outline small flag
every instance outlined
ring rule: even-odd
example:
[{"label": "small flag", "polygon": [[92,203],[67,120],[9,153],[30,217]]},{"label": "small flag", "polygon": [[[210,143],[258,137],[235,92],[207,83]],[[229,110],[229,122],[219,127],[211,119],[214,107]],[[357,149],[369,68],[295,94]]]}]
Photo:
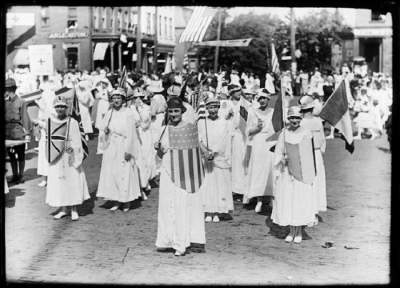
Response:
[{"label": "small flag", "polygon": [[187,66],[189,63],[188,55],[189,54],[185,53],[183,61],[183,66]]},{"label": "small flag", "polygon": [[125,89],[126,87],[127,74],[126,71],[126,66],[123,66],[122,72],[120,78],[118,85],[118,87]]},{"label": "small flag", "polygon": [[202,102],[198,105],[196,113],[197,115],[197,121],[199,121],[201,119],[205,119],[208,115],[205,104],[206,103]]},{"label": "small flag", "polygon": [[332,94],[327,100],[321,110],[319,116],[330,124],[336,128],[341,132],[346,143],[345,149],[352,153],[353,153],[354,149],[353,133],[352,129],[351,122],[348,105],[348,97],[345,83],[343,79],[339,85]]},{"label": "small flag", "polygon": [[271,43],[271,58],[272,72],[278,74],[280,73],[279,63],[278,58],[276,53],[275,48],[273,43]]},{"label": "small flag", "polygon": [[239,126],[239,130],[242,132],[244,140],[247,138],[246,135],[247,122],[248,116],[248,111],[244,106],[240,106],[239,115],[240,113]]},{"label": "small flag", "polygon": [[29,104],[30,103],[41,98],[43,90],[39,90],[28,94],[22,95],[20,97],[21,100],[23,100]]}]

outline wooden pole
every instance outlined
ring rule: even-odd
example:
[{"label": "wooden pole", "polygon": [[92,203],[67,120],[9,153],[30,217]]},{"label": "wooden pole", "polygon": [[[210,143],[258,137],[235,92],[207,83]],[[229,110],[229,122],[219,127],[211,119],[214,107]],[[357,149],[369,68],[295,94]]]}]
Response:
[{"label": "wooden pole", "polygon": [[[218,8],[218,12],[217,10],[218,16],[218,22],[217,37],[217,41],[219,41],[221,36],[222,14],[221,8]],[[216,46],[215,49],[214,66],[214,73],[218,73],[218,69],[219,51],[219,46]]]},{"label": "wooden pole", "polygon": [[136,53],[137,57],[136,62],[136,68],[139,72],[141,68],[142,59],[141,52],[142,48],[141,37],[141,8],[142,7],[138,6],[137,13],[138,13],[137,20],[136,46]]},{"label": "wooden pole", "polygon": [[292,78],[293,78],[295,74],[297,69],[297,65],[295,55],[296,44],[295,41],[295,32],[294,13],[294,7],[290,8],[290,22],[291,26],[290,30],[291,34],[290,36],[291,50],[292,70],[291,68],[292,74]]},{"label": "wooden pole", "polygon": [[158,67],[157,66],[157,58],[158,50],[157,52],[158,38],[158,6],[155,6],[155,14],[154,29],[155,33],[154,37],[154,41],[153,58],[153,73],[156,74],[157,72]]}]

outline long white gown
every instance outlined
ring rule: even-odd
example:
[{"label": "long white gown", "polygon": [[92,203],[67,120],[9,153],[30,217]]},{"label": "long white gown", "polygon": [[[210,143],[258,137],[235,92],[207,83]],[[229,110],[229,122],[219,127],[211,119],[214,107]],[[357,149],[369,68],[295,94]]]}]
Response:
[{"label": "long white gown", "polygon": [[220,117],[218,119],[214,120],[207,118],[207,120],[203,119],[198,122],[199,139],[203,146],[207,148],[207,142],[210,150],[217,153],[212,162],[204,161],[205,171],[205,176],[204,181],[200,189],[205,212],[214,213],[227,213],[230,211],[234,210],[231,182],[231,142],[230,144],[231,138],[228,127],[228,121]]},{"label": "long white gown", "polygon": [[[106,89],[102,90],[104,89],[99,88],[100,90],[96,97],[98,98],[97,106],[97,110],[95,122],[95,126],[98,130],[101,127],[106,127],[104,126],[108,124],[107,123],[103,123],[104,118],[107,112],[110,108],[110,105],[108,97],[108,93]],[[97,154],[102,154],[103,152],[101,148],[100,147],[100,140],[98,143],[97,150]]]},{"label": "long white gown", "polygon": [[313,186],[314,192],[316,199],[316,211],[327,211],[326,185],[325,168],[322,153],[325,153],[326,147],[326,141],[325,137],[324,130],[321,118],[313,116],[312,118],[303,118],[301,121],[300,126],[308,130],[312,133],[314,141],[314,146],[315,152],[316,168],[317,172],[314,185]]},{"label": "long white gown", "polygon": [[300,126],[296,131],[291,131],[285,128],[285,137],[283,131],[279,136],[277,144],[275,148],[274,163],[275,175],[276,177],[274,185],[274,194],[273,207],[271,217],[274,223],[283,226],[291,225],[294,226],[298,226],[307,225],[313,222],[315,218],[315,197],[312,184],[307,184],[299,181],[289,174],[287,166],[284,169],[282,173],[279,168],[279,164],[284,156],[284,141],[293,144],[299,143],[304,137],[312,137],[311,133]]},{"label": "long white gown", "polygon": [[[98,197],[102,197],[106,199],[124,203],[132,201],[140,197],[141,193],[139,182],[139,175],[136,162],[139,152],[139,145],[136,130],[134,117],[132,111],[126,107],[121,107],[119,111],[114,109],[108,111],[104,119],[104,124],[109,123],[108,127],[110,132],[107,138],[104,133],[105,125],[99,129],[99,141],[102,145],[103,155],[102,163],[97,194]],[[125,152],[129,153],[135,157],[127,162],[124,157]]]},{"label": "long white gown", "polygon": [[52,207],[73,206],[82,204],[85,200],[90,198],[85,173],[82,166],[83,156],[83,151],[78,122],[71,118],[67,117],[65,120],[54,119],[54,122],[61,123],[69,121],[69,134],[66,143],[67,147],[72,147],[73,151],[70,155],[64,151],[61,157],[54,164],[49,164],[48,171],[46,203]]},{"label": "long white gown", "polygon": [[88,88],[87,89],[82,91],[79,87],[76,87],[76,94],[79,102],[79,106],[82,124],[85,134],[89,134],[94,132],[93,131],[91,116],[89,110],[89,109],[93,104],[94,100],[92,95]]},{"label": "long white gown", "polygon": [[246,188],[246,180],[245,169],[243,163],[245,152],[245,138],[239,128],[240,114],[239,116],[240,105],[240,101],[236,103],[231,101],[232,105],[232,109],[234,114],[230,120],[231,124],[232,138],[232,191],[238,194],[244,195]]},{"label": "long white gown", "polygon": [[[206,244],[205,234],[204,213],[202,205],[200,191],[196,193],[189,193],[174,184],[168,171],[168,167],[170,167],[170,158],[164,155],[160,169],[161,170],[160,179],[158,215],[157,235],[156,244],[157,248],[172,248],[182,252],[193,243]],[[161,144],[165,149],[169,149],[169,133],[167,128],[161,140]],[[178,125],[182,126],[187,124],[183,121]]]},{"label": "long white gown", "polygon": [[[151,123],[150,130],[151,128],[152,140],[153,141],[152,148],[155,145],[161,135],[163,130],[164,130],[165,126],[162,126],[163,120],[164,122],[165,114],[163,113],[156,113],[155,117]],[[154,167],[154,171],[152,173],[154,176],[159,174],[160,172],[161,163],[161,159],[157,157],[155,148],[154,150],[153,148],[152,156],[151,156],[154,162],[153,167]]]},{"label": "long white gown", "polygon": [[268,195],[272,195],[273,191],[273,161],[274,153],[268,150],[274,145],[274,141],[270,141],[266,142],[267,139],[275,133],[272,124],[272,120],[273,108],[267,108],[265,112],[261,112],[261,110],[256,110],[249,119],[249,123],[248,124],[250,129],[255,128],[258,124],[258,119],[263,120],[263,127],[261,131],[251,137],[251,144],[252,148],[251,153],[248,171],[248,188],[244,195],[246,200],[255,197]]}]

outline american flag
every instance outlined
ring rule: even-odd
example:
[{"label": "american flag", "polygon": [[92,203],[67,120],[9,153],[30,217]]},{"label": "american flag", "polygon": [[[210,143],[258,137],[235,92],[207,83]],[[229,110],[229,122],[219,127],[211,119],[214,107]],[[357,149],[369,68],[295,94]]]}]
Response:
[{"label": "american flag", "polygon": [[[86,159],[89,153],[88,145],[85,136],[81,119],[81,115],[80,112],[78,99],[75,92],[75,89],[71,88],[63,87],[55,92],[55,95],[62,98],[66,99],[69,104],[70,108],[69,110],[70,112],[70,116],[78,122],[80,131],[83,151],[84,155],[83,160]],[[71,102],[72,100],[72,104],[71,106]]]},{"label": "american flag", "polygon": [[272,72],[278,74],[280,73],[279,63],[278,58],[276,53],[275,48],[273,43],[271,43],[271,58]]},{"label": "american flag", "polygon": [[213,18],[217,10],[216,9],[203,6],[196,6],[194,9],[188,24],[185,29],[180,38],[179,43],[188,42],[198,42],[202,41],[209,25]]},{"label": "american flag", "polygon": [[205,119],[207,116],[207,112],[206,107],[204,102],[201,102],[198,106],[198,108],[196,112],[197,116],[197,121],[203,119]]},{"label": "american flag", "polygon": [[188,54],[186,53],[185,52],[183,62],[183,66],[185,66],[189,64]]},{"label": "american flag", "polygon": [[170,148],[169,153],[170,161],[169,174],[173,182],[182,189],[190,193],[194,193],[198,191],[204,179],[204,169],[202,164],[198,140],[198,132],[197,125],[188,123],[187,125],[180,127],[168,126]]}]

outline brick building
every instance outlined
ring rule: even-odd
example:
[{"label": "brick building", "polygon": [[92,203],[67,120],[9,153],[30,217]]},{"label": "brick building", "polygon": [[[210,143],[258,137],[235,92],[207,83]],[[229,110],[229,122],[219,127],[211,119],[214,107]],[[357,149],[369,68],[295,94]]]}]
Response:
[{"label": "brick building", "polygon": [[383,72],[392,75],[392,19],[390,13],[383,15],[370,10],[362,9],[357,9],[355,17],[354,36],[355,36],[354,43],[354,56],[363,56],[366,60],[369,69],[373,72]]}]

